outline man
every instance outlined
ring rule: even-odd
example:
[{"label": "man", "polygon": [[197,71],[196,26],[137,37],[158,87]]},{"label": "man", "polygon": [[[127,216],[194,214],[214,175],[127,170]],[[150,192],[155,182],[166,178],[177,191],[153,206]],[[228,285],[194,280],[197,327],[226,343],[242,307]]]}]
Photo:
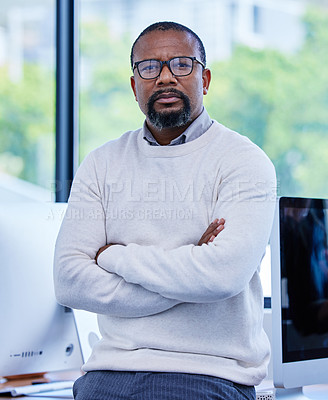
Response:
[{"label": "man", "polygon": [[269,344],[262,327],[263,298],[259,274],[259,266],[267,244],[273,219],[275,178],[274,168],[264,153],[246,138],[211,120],[203,106],[203,95],[207,94],[211,78],[206,62],[204,47],[198,36],[185,26],[170,22],[160,22],[152,25],[142,32],[133,45],[131,53],[132,76],[131,86],[140,108],[146,117],[143,127],[106,144],[90,154],[79,168],[73,185],[66,215],[57,241],[55,259],[55,287],[58,301],[68,306],[98,313],[99,326],[103,337],[94,347],[91,357],[84,366],[86,374],[75,382],[74,393],[77,400],[118,399],[194,400],[209,399],[255,399],[254,386],[264,378],[269,358]]}]

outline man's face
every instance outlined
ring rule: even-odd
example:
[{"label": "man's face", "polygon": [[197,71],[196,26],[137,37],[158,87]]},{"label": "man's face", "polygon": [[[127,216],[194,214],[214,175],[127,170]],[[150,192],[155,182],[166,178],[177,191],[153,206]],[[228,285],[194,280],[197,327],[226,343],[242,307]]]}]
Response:
[{"label": "man's face", "polygon": [[[134,70],[134,75],[131,79],[131,85],[137,101],[141,110],[146,116],[148,126],[159,130],[167,128],[172,128],[184,126],[188,126],[202,111],[203,107],[203,95],[207,93],[210,80],[210,71],[207,69],[203,70],[202,66],[198,63],[194,62],[193,70],[191,74],[187,76],[177,77],[172,74],[166,64],[164,65],[159,77],[151,80],[144,80],[139,75],[137,69]],[[197,57],[199,61],[200,55],[197,42],[190,33],[171,30],[167,31],[153,31],[140,38],[135,47],[134,52],[134,62],[150,59],[154,59],[165,61],[181,56]]]}]

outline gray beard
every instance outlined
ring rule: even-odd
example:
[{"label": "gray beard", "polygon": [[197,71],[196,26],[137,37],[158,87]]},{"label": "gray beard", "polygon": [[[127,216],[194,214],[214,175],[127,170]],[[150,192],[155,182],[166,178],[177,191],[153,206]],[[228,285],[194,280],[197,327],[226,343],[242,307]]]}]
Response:
[{"label": "gray beard", "polygon": [[179,95],[183,101],[183,108],[179,111],[171,111],[169,110],[161,112],[157,112],[154,108],[154,104],[159,94],[165,93],[167,91],[162,90],[155,93],[151,96],[147,104],[148,108],[147,115],[150,122],[153,126],[160,130],[167,128],[181,127],[185,125],[190,121],[191,113],[190,101],[188,97],[183,93],[179,91],[170,89],[169,92],[173,92]]}]

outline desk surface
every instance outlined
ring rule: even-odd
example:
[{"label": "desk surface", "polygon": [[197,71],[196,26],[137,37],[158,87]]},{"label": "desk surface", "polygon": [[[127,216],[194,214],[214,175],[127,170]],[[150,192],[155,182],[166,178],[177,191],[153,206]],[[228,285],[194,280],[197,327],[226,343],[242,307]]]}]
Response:
[{"label": "desk surface", "polygon": [[[305,396],[304,399],[317,400],[328,400],[328,384],[323,385],[316,385],[305,387],[303,392]],[[22,399],[24,398],[28,399],[41,400],[54,400],[73,399],[72,390],[68,389],[64,389],[66,390],[55,391],[45,396],[41,393],[40,394],[26,397],[17,397]],[[81,371],[66,371],[66,372],[46,374],[46,378],[50,380],[75,380],[81,375]],[[265,380],[256,388],[258,392],[264,391],[273,390],[273,384],[271,380]],[[15,380],[15,386],[21,386],[31,384],[31,379]],[[6,400],[13,399],[13,397],[4,396],[0,396],[0,400]],[[0,384],[1,389],[8,386],[8,382],[7,384]]]},{"label": "desk surface", "polygon": [[[57,390],[50,393],[52,394],[43,395],[42,393],[35,395],[31,395],[27,397],[23,396],[18,398],[45,400],[56,399],[54,400],[67,399],[71,399],[73,398],[71,389],[66,389],[62,390]],[[48,373],[44,375],[44,382],[58,381],[63,380],[75,381],[81,375],[81,371],[63,371],[65,372]],[[0,385],[0,389],[4,389],[10,387],[31,385],[36,379],[36,377],[18,377],[17,379],[10,381]],[[13,399],[13,397],[0,395],[0,400],[5,399]]]},{"label": "desk surface", "polygon": [[[303,397],[301,393],[299,397],[291,397],[294,398],[307,400],[328,400],[328,384],[322,384],[318,385],[314,385],[306,386],[303,389]],[[257,393],[275,391],[272,380],[264,380],[257,388],[256,386]],[[283,391],[280,395],[281,396],[277,395],[277,400],[282,399],[289,399]]]}]

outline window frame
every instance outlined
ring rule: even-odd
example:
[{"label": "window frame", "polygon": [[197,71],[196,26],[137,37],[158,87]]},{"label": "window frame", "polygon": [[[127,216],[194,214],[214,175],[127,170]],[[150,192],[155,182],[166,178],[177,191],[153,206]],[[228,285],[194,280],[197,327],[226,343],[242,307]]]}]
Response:
[{"label": "window frame", "polygon": [[55,195],[55,202],[67,202],[73,178],[78,166],[78,147],[79,139],[78,112],[79,105],[78,86],[79,43],[78,16],[78,0],[56,0],[56,142]]}]

